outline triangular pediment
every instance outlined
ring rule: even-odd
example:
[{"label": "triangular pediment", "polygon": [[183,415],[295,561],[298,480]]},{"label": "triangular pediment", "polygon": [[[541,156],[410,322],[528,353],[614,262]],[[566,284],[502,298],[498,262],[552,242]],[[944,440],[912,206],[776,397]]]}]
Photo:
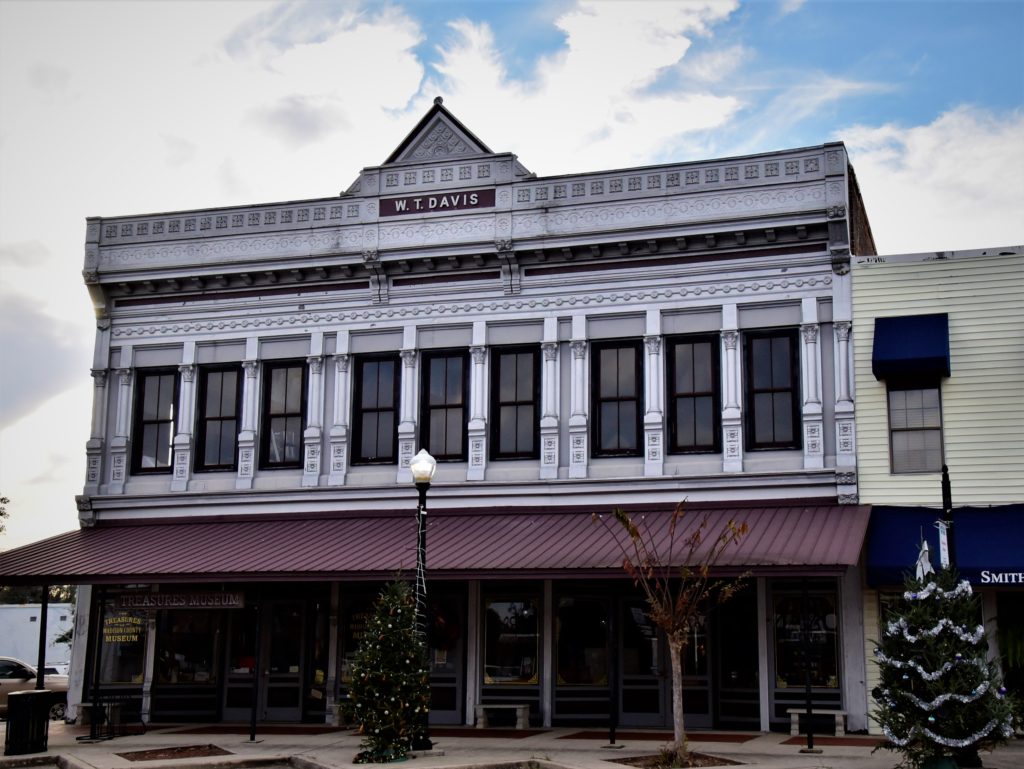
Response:
[{"label": "triangular pediment", "polygon": [[432,108],[388,158],[383,165],[456,160],[484,155],[495,154],[444,107],[441,97],[437,97]]}]

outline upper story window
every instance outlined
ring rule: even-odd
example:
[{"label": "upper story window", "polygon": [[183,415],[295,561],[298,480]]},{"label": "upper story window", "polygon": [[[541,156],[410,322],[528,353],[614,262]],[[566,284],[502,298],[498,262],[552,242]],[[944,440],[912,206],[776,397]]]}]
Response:
[{"label": "upper story window", "polygon": [[539,456],[538,406],[540,397],[539,362],[539,348],[534,347],[494,348],[491,353],[491,455],[493,459],[535,458]]},{"label": "upper story window", "polygon": [[176,369],[139,369],[136,375],[136,381],[132,443],[132,473],[143,473],[170,472],[172,466],[176,408],[178,397],[178,373]]},{"label": "upper story window", "polygon": [[423,369],[421,403],[421,443],[437,460],[464,460],[467,455],[468,391],[468,358],[466,352],[424,352],[422,358]]},{"label": "upper story window", "polygon": [[801,447],[799,387],[799,365],[796,330],[775,330],[746,333],[744,337],[745,348],[746,420],[747,446],[751,449],[792,449]]},{"label": "upper story window", "polygon": [[669,453],[720,452],[720,396],[719,337],[714,335],[669,338],[667,348],[669,449]]},{"label": "upper story window", "polygon": [[240,365],[199,368],[198,380],[196,428],[196,453],[195,470],[200,471],[237,470],[237,444],[239,429],[238,417],[240,411],[242,378]]},{"label": "upper story window", "polygon": [[267,469],[301,467],[303,431],[305,427],[307,365],[303,362],[265,362],[262,386],[261,467]]},{"label": "upper story window", "polygon": [[890,383],[888,387],[888,402],[892,473],[940,472],[943,464],[942,416],[939,386],[924,386],[920,383],[905,385]]},{"label": "upper story window", "polygon": [[643,380],[641,346],[640,341],[616,341],[612,342],[597,342],[592,345],[591,374],[594,456],[640,456],[640,449]]},{"label": "upper story window", "polygon": [[398,355],[357,356],[354,367],[353,434],[353,464],[393,463],[397,461],[397,434],[400,374],[400,361]]}]

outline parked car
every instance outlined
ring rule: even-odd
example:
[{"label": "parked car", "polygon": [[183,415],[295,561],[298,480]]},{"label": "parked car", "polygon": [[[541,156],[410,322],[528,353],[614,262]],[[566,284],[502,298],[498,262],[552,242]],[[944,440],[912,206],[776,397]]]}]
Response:
[{"label": "parked car", "polygon": [[[37,675],[35,667],[21,660],[11,657],[0,657],[0,717],[6,718],[8,709],[8,696],[12,692],[34,689]],[[44,675],[44,688],[52,693],[50,716],[51,720],[61,720],[65,717],[68,686],[68,677],[63,675]]]}]

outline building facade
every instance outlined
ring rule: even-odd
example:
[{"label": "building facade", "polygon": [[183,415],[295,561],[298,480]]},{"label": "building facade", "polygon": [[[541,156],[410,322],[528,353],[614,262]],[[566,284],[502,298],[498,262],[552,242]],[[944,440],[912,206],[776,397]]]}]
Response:
[{"label": "building facade", "polygon": [[[954,521],[948,538],[950,561],[981,595],[983,615],[993,657],[1001,661],[1007,686],[1024,692],[1024,558],[1020,544],[1024,536],[1024,286],[1024,247],[1015,247],[931,253],[857,257],[853,259],[854,340],[857,404],[858,461],[860,501],[872,504],[864,611],[870,661],[888,596],[900,589],[903,574],[911,570],[923,538],[929,542],[935,568],[939,568],[939,540],[936,523],[941,517]],[[948,500],[943,499],[942,466],[948,467]],[[869,689],[877,682],[877,667],[868,663]]]},{"label": "building facade", "polygon": [[473,723],[477,703],[527,704],[534,724],[582,723],[663,726],[671,719],[667,651],[625,574],[613,537],[592,515],[628,508],[656,532],[679,502],[717,526],[730,518],[747,523],[751,533],[718,564],[723,576],[751,572],[748,587],[694,630],[686,667],[686,711],[690,726],[784,727],[809,675],[816,706],[846,710],[851,730],[867,726],[861,552],[869,511],[858,504],[850,256],[875,252],[846,148],[838,143],[754,156],[550,177],[532,174],[514,154],[493,152],[438,101],[383,164],[367,167],[343,194],[329,199],[87,220],[84,277],[96,307],[95,402],[78,532],[0,556],[0,574],[83,582],[76,637],[72,706],[105,689],[134,697],[146,719],[323,721],[345,691],[348,665],[378,585],[415,565],[415,503],[408,462],[423,447],[440,461],[429,495],[428,568],[434,723]]}]

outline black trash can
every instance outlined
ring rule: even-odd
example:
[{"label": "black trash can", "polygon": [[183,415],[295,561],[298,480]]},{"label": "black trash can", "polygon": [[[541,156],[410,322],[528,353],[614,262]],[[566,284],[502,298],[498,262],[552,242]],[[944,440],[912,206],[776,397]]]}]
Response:
[{"label": "black trash can", "polygon": [[53,694],[47,690],[28,690],[10,693],[8,697],[8,707],[4,755],[17,755],[43,752],[47,752],[48,740],[49,712]]}]

